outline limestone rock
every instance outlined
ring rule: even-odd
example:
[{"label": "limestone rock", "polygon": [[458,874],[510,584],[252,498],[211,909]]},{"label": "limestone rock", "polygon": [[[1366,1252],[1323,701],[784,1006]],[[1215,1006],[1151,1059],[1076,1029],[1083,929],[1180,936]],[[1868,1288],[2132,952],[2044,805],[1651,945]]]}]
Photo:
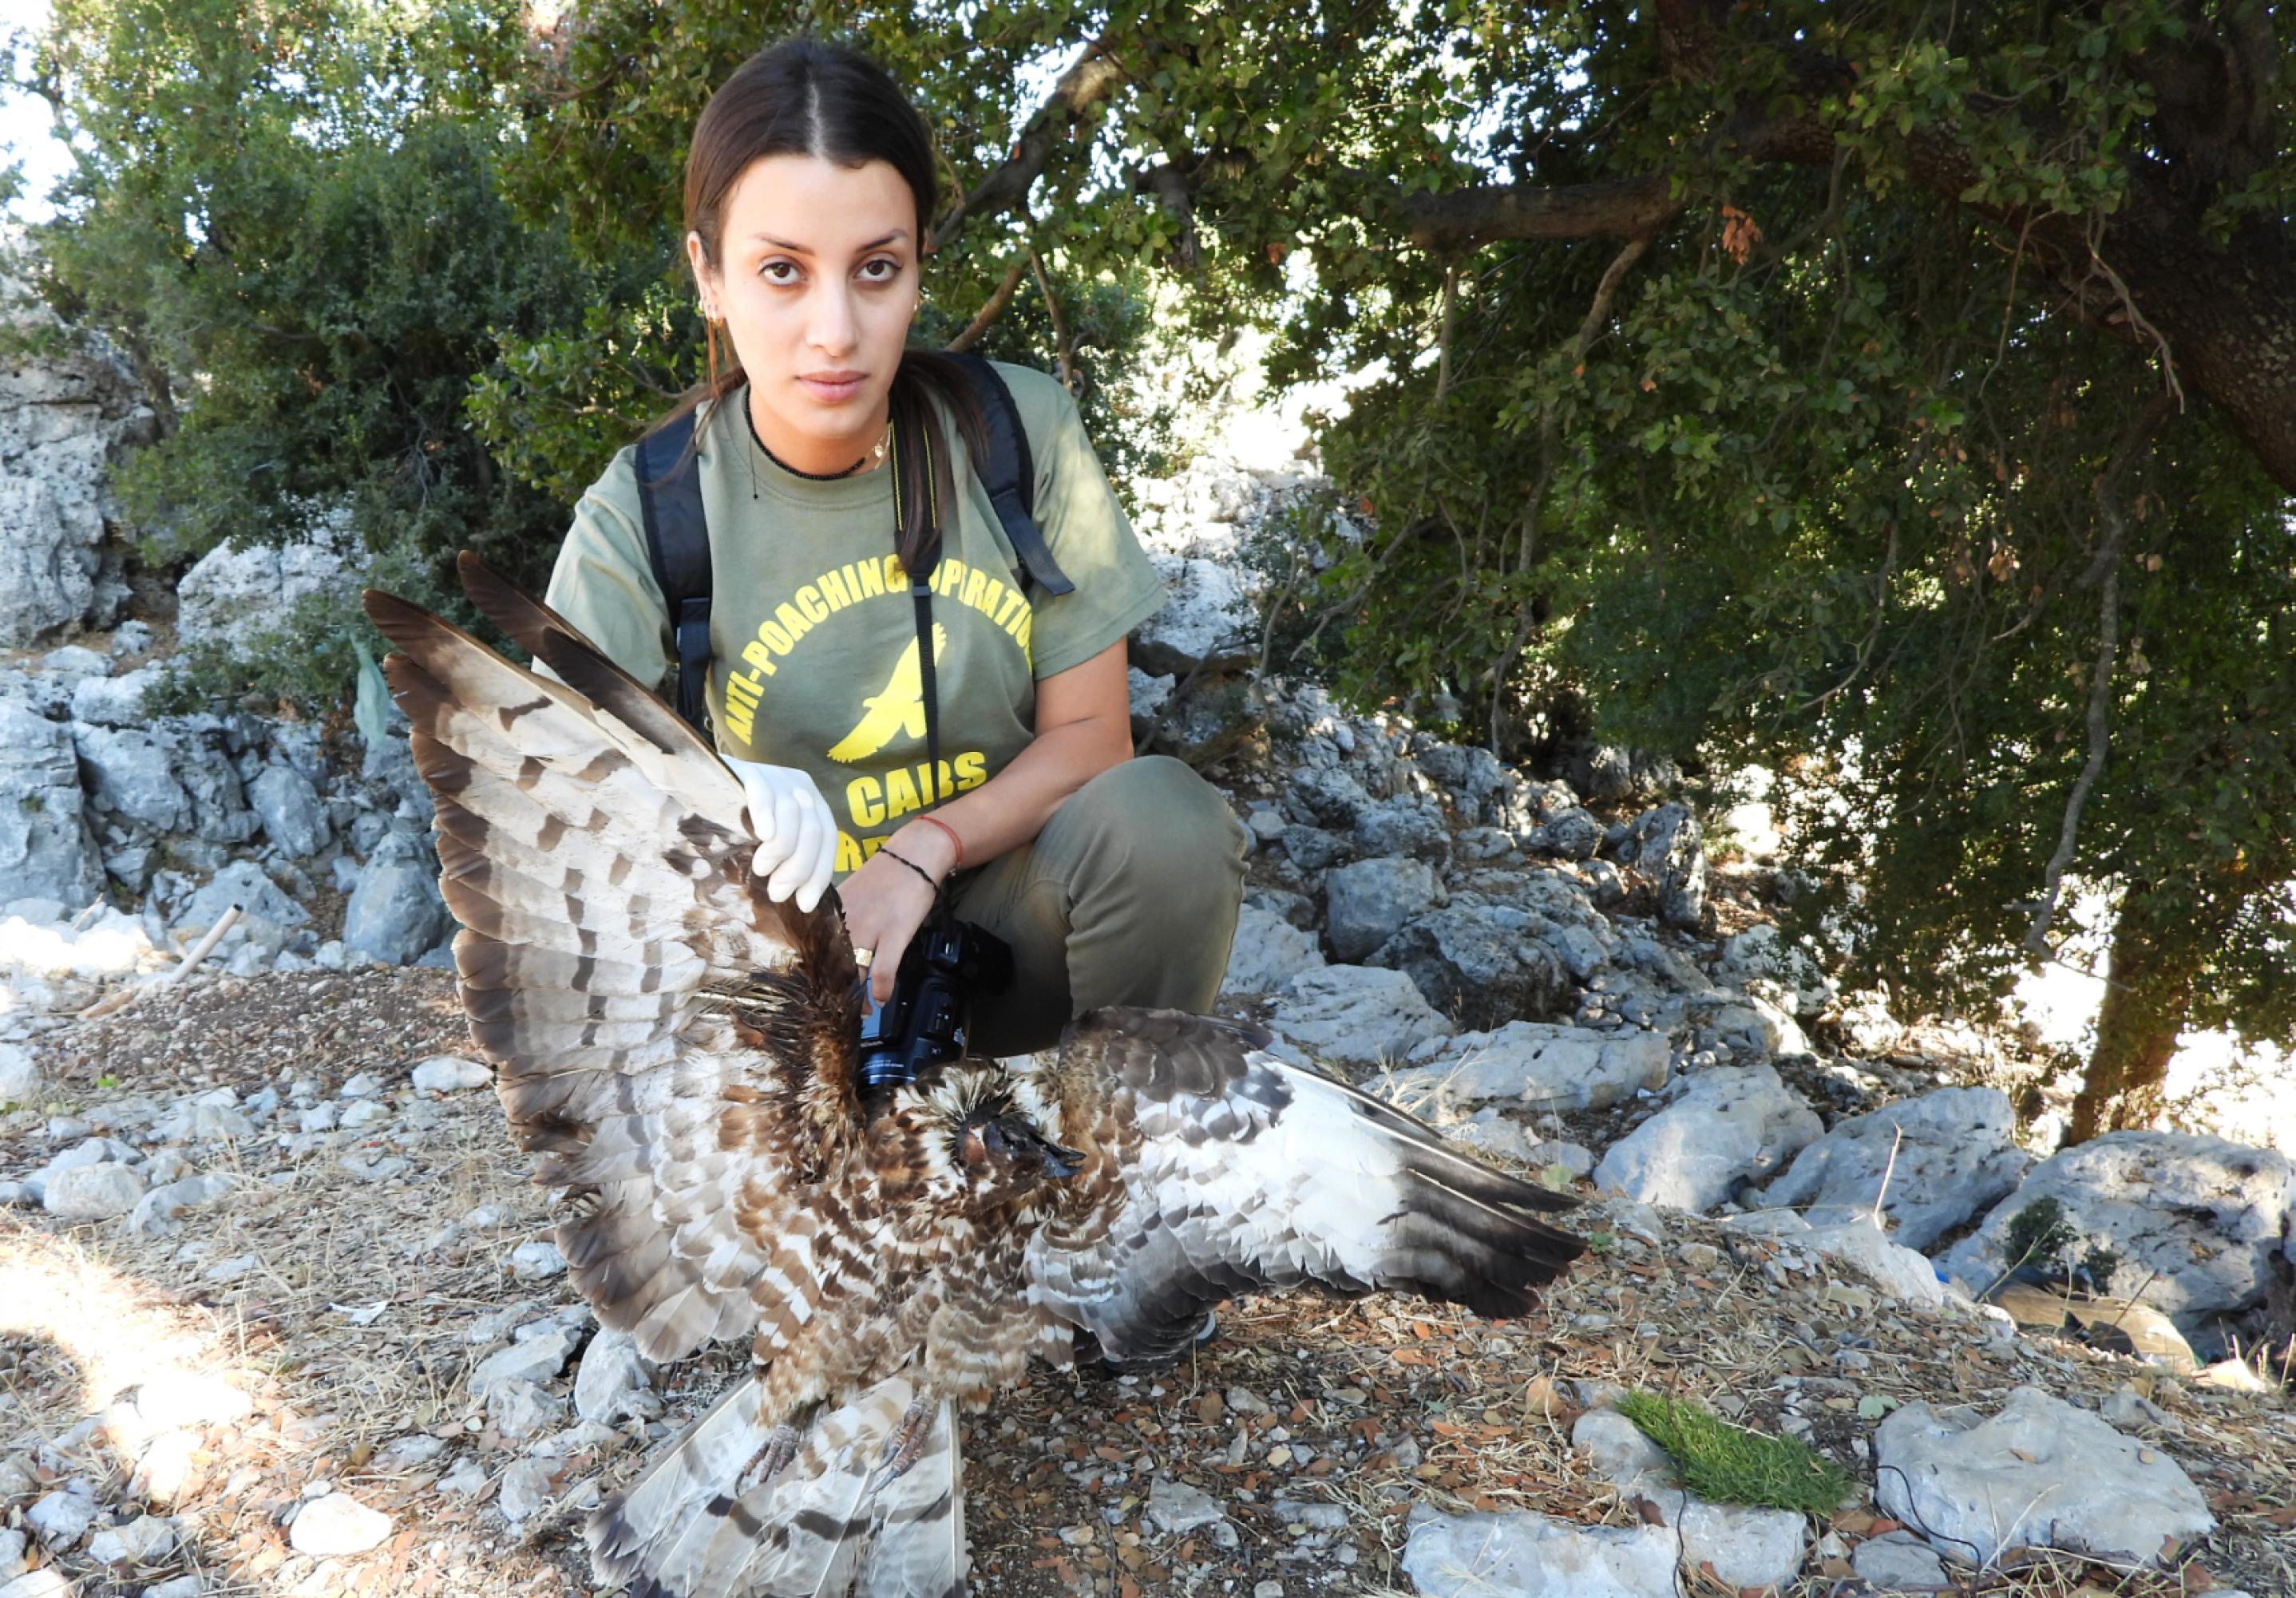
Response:
[{"label": "limestone rock", "polygon": [[113,677],[91,676],[80,678],[72,687],[70,700],[71,718],[76,722],[109,728],[143,726],[148,719],[143,705],[147,693],[165,681],[169,674],[164,666],[154,664]]},{"label": "limestone rock", "polygon": [[247,799],[262,822],[265,835],[287,856],[299,859],[319,853],[332,837],[325,808],[310,780],[299,771],[283,765],[267,765],[247,787]]},{"label": "limestone rock", "polygon": [[1526,1511],[1445,1515],[1423,1506],[1413,1512],[1402,1565],[1422,1598],[1671,1598],[1676,1589],[1676,1535],[1668,1528],[1644,1524],[1629,1528],[1591,1528]]},{"label": "limestone rock", "polygon": [[554,1242],[537,1240],[520,1244],[512,1250],[510,1261],[512,1276],[521,1281],[539,1281],[563,1274],[567,1269],[567,1261]]},{"label": "limestone rock", "polygon": [[54,1550],[70,1547],[84,1536],[95,1519],[97,1507],[91,1495],[67,1487],[45,1494],[24,1512],[24,1520],[45,1547]]},{"label": "limestone rock", "polygon": [[1380,800],[1357,814],[1351,836],[1357,853],[1369,856],[1405,856],[1439,862],[1450,852],[1450,835],[1439,807],[1431,798],[1415,797]]},{"label": "limestone rock", "polygon": [[1940,1264],[1972,1291],[1989,1285],[2005,1268],[2003,1243],[2012,1217],[2044,1196],[2058,1199],[2075,1230],[2119,1251],[2126,1287],[2152,1277],[2142,1296],[2171,1317],[2205,1356],[2220,1342],[2207,1324],[2213,1316],[2260,1300],[2269,1278],[2269,1256],[2283,1247],[2283,1221],[2296,1207],[2296,1168],[2285,1154],[2196,1135],[2126,1130],[2068,1149],[2035,1167],[2014,1193],[1993,1209],[1978,1232],[1951,1249]]},{"label": "limestone rock", "polygon": [[1390,856],[1360,860],[1333,869],[1325,879],[1326,932],[1334,955],[1342,962],[1356,963],[1373,954],[1412,917],[1444,900],[1444,892],[1431,867],[1421,860]]},{"label": "limestone rock", "polygon": [[1972,1411],[1940,1415],[1920,1401],[1900,1407],[1882,1422],[1874,1438],[1879,1470],[1875,1501],[1883,1512],[1920,1529],[1932,1545],[1982,1565],[2007,1546],[2045,1545],[2114,1562],[2161,1565],[2165,1547],[2208,1534],[2216,1526],[2201,1492],[2168,1455],[2122,1435],[2100,1418],[2030,1386],[2014,1389],[1996,1415],[1980,1421]]},{"label": "limestone rock", "polygon": [[1591,859],[1599,848],[1604,833],[1602,824],[1591,813],[1580,807],[1573,806],[1555,814],[1531,832],[1527,846],[1535,851],[1568,860],[1581,861]]},{"label": "limestone rock", "polygon": [[1851,1553],[1851,1564],[1857,1577],[1877,1593],[1924,1593],[1946,1590],[1956,1585],[1947,1574],[1939,1556],[1912,1532],[1898,1530],[1861,1542]]},{"label": "limestone rock", "polygon": [[87,822],[75,745],[70,729],[15,703],[0,699],[0,904],[34,896],[50,897],[70,907],[94,900],[102,882],[97,845]]},{"label": "limestone rock", "polygon": [[1944,1235],[2011,1193],[2033,1161],[2013,1143],[2014,1119],[2008,1096],[1997,1087],[1954,1087],[1935,1091],[1844,1120],[1800,1151],[1786,1172],[1760,1195],[1762,1205],[1799,1209],[1814,1226],[1870,1217],[1878,1198],[1897,1243],[1924,1251]]},{"label": "limestone rock", "polygon": [[345,558],[354,546],[347,506],[316,514],[311,538],[281,546],[219,545],[197,561],[178,584],[177,638],[185,646],[211,643],[229,649],[264,629],[308,596],[348,586],[356,578]]},{"label": "limestone rock", "polygon": [[1637,1030],[1604,1033],[1553,1022],[1513,1021],[1491,1032],[1465,1032],[1414,1052],[1410,1069],[1394,1075],[1440,1089],[1440,1095],[1463,1103],[1510,1100],[1529,1110],[1562,1111],[1607,1108],[1643,1091],[1656,1091],[1669,1076],[1669,1049],[1663,1036]]},{"label": "limestone rock", "polygon": [[1130,655],[1142,670],[1152,674],[1185,673],[1206,664],[1244,659],[1250,642],[1251,605],[1234,569],[1218,562],[1152,553],[1150,558],[1167,586],[1168,598],[1163,607],[1134,632]]},{"label": "limestone rock", "polygon": [[438,865],[422,841],[406,832],[392,832],[378,845],[365,868],[345,909],[342,942],[349,954],[394,964],[410,963],[445,937],[452,922],[437,886]]},{"label": "limestone rock", "polygon": [[1275,992],[1300,972],[1326,963],[1314,935],[1268,910],[1249,904],[1242,906],[1221,988],[1222,995],[1252,995]]},{"label": "limestone rock", "polygon": [[498,1385],[512,1381],[543,1381],[555,1378],[563,1369],[578,1340],[576,1332],[562,1326],[522,1341],[516,1341],[487,1356],[471,1372],[467,1386],[473,1396],[483,1399]]},{"label": "limestone rock", "polygon": [[1334,1061],[1365,1065],[1402,1057],[1423,1039],[1452,1032],[1453,1023],[1431,1008],[1407,976],[1398,971],[1361,966],[1343,965],[1309,969],[1294,977],[1279,999],[1271,1028],[1297,1045]]},{"label": "limestone rock", "polygon": [[1677,802],[1660,806],[1634,819],[1616,854],[1620,864],[1634,866],[1656,885],[1660,919],[1669,925],[1695,930],[1702,922],[1709,872],[1696,819],[1688,806]]},{"label": "limestone rock", "polygon": [[1371,956],[1371,963],[1406,971],[1432,1005],[1472,1028],[1495,1028],[1518,1019],[1546,1019],[1568,1008],[1574,987],[1563,959],[1540,936],[1550,925],[1544,919],[1513,906],[1461,903],[1423,915],[1403,926]]},{"label": "limestone rock", "polygon": [[1784,1085],[1773,1067],[1764,1066],[1713,1069],[1686,1078],[1687,1088],[1677,1099],[1609,1150],[1593,1175],[1595,1185],[1640,1201],[1702,1213],[1727,1198],[1742,1182],[1776,1170],[1784,1160],[1819,1135],[1823,1128],[1817,1116]]},{"label": "limestone rock", "polygon": [[194,820],[193,803],[177,776],[175,750],[167,742],[141,728],[110,729],[75,725],[71,733],[79,759],[91,778],[91,791],[98,809],[161,833],[189,831]]},{"label": "limestone rock", "polygon": [[1944,1303],[1948,1295],[1931,1262],[1915,1250],[1889,1240],[1870,1224],[1860,1221],[1815,1226],[1793,1235],[1795,1242],[1834,1260],[1851,1265],[1898,1299],[1933,1307]]}]

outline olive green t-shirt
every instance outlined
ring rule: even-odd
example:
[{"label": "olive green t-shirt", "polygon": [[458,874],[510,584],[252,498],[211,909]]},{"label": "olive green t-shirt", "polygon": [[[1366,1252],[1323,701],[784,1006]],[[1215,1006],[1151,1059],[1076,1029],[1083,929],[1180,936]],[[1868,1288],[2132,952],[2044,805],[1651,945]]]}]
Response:
[{"label": "olive green t-shirt", "polygon": [[[894,547],[893,473],[883,467],[853,478],[812,481],[784,470],[759,447],[747,424],[745,388],[696,422],[700,479],[709,537],[713,591],[708,705],[721,752],[807,771],[840,823],[837,874],[856,870],[893,831],[936,801],[926,742],[915,608]],[[1034,736],[1036,683],[1080,664],[1126,635],[1162,604],[1165,593],[1107,481],[1067,390],[1046,374],[999,364],[1031,444],[1037,520],[1074,593],[1060,597],[1013,586],[1018,561],[955,426],[943,418],[960,503],[946,515],[932,605],[942,800],[980,785],[1011,760]],[[676,660],[672,628],[646,553],[632,447],[623,449],[580,501],[549,585],[546,601],[639,682],[657,684]]]}]

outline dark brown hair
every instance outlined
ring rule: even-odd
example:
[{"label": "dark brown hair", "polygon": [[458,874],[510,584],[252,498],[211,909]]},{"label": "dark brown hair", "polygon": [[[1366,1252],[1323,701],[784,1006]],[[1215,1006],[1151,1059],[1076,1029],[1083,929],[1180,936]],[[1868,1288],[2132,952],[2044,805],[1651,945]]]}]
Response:
[{"label": "dark brown hair", "polygon": [[[804,36],[772,45],[746,60],[711,96],[695,126],[685,168],[684,209],[686,227],[699,235],[705,262],[720,271],[726,201],[741,176],[758,160],[785,153],[812,155],[856,169],[873,160],[889,162],[906,183],[914,199],[916,244],[921,272],[937,201],[935,167],[926,127],[898,86],[881,66],[856,51]],[[975,457],[986,447],[986,422],[955,361],[939,351],[905,349],[890,395],[891,419],[900,439],[923,438],[934,426],[936,397],[951,412]],[[901,479],[903,537],[898,550],[905,568],[914,573],[937,552],[939,530],[930,516],[926,474],[904,464]],[[709,332],[706,377],[647,431],[658,431],[706,400],[716,406],[748,381],[728,349],[722,365],[715,326]],[[955,503],[949,452],[935,430],[932,457],[939,504]]]}]

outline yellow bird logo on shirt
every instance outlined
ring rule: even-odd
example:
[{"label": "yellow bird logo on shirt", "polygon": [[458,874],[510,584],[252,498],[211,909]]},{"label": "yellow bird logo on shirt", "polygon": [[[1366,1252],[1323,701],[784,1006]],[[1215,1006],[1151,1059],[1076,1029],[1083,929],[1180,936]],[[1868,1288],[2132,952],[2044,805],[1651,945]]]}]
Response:
[{"label": "yellow bird logo on shirt", "polygon": [[[917,740],[926,732],[919,643],[913,638],[898,660],[882,692],[864,699],[864,715],[849,733],[827,751],[829,758],[842,763],[856,763],[879,753],[897,734]],[[933,628],[933,659],[937,668],[945,653],[947,636],[946,627],[937,623]]]}]

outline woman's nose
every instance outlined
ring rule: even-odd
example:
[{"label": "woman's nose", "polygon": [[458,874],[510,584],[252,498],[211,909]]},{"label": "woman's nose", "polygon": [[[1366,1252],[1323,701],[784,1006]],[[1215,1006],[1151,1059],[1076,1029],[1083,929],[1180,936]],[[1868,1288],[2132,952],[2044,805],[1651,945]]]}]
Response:
[{"label": "woman's nose", "polygon": [[850,351],[855,345],[857,319],[850,291],[844,284],[825,285],[815,295],[808,333],[809,341],[826,355],[841,356]]}]

